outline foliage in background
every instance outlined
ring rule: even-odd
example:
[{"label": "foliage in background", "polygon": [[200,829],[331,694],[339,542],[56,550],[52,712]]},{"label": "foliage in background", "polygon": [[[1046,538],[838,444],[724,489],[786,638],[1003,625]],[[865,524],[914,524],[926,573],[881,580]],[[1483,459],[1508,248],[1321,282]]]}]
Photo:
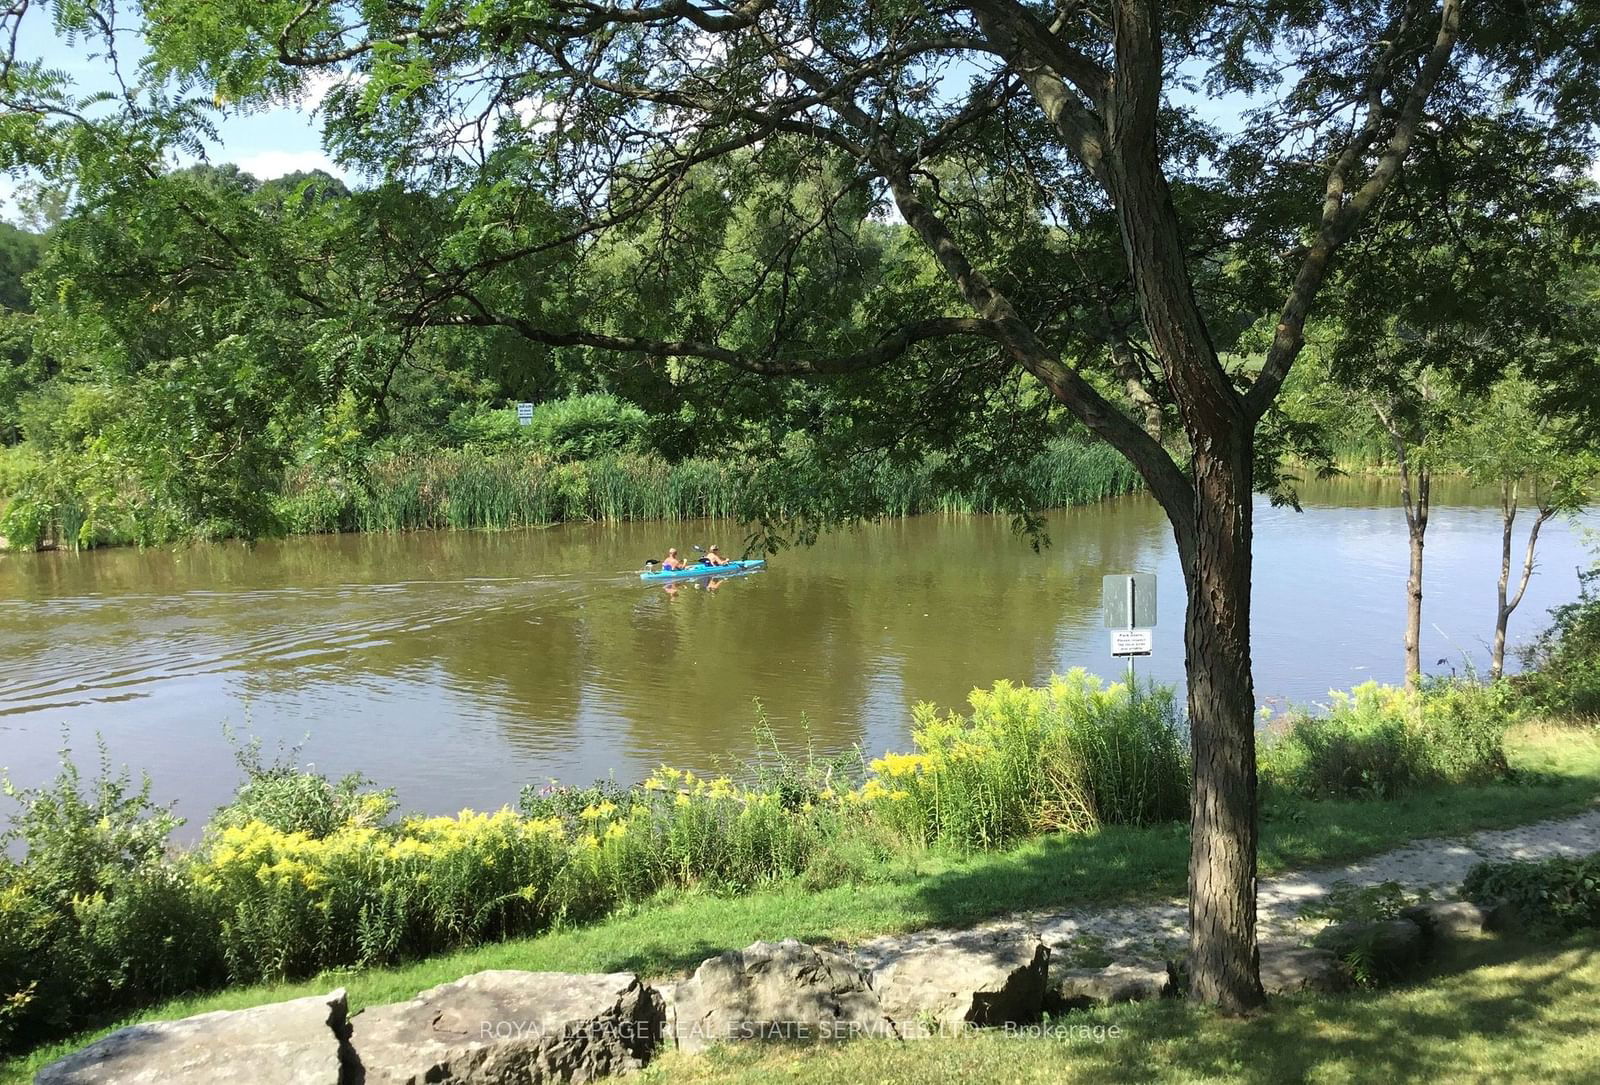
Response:
[{"label": "foliage in background", "polygon": [[[819,450],[797,441],[788,457],[765,461],[687,459],[676,462],[636,451],[611,426],[592,426],[592,415],[563,415],[565,401],[556,401],[548,414],[573,426],[517,427],[513,411],[475,412],[462,427],[467,443],[461,447],[387,451],[309,463],[290,469],[270,493],[272,529],[293,533],[518,527],[568,522],[718,518],[773,521],[797,513],[814,497],[808,490],[817,473],[832,473],[832,487],[848,481],[864,515],[870,506],[895,517],[929,512],[988,513],[1008,510],[1013,492],[1022,494],[1031,509],[1049,509],[1089,503],[1135,491],[1141,483],[1129,465],[1105,446],[1066,439],[1052,441],[1010,474],[960,490],[944,474],[944,456],[912,463],[864,460],[828,467],[817,462]],[[106,490],[107,477],[96,464],[78,457],[23,461],[30,445],[0,451],[0,464],[16,463],[21,479],[0,516],[0,533],[17,547],[168,541],[190,532],[182,520],[156,518],[134,485]],[[566,459],[560,449],[597,449],[592,458]],[[217,523],[209,533],[220,535],[244,530]]]},{"label": "foliage in background", "polygon": [[1264,787],[1308,798],[1392,797],[1443,784],[1475,783],[1508,777],[1509,769],[1504,748],[1504,734],[1517,719],[1518,702],[1507,683],[1478,684],[1470,681],[1446,680],[1432,683],[1415,693],[1369,681],[1347,692],[1333,691],[1326,714],[1296,711],[1268,725],[1260,753],[1259,770]]},{"label": "foliage in background", "polygon": [[1528,669],[1514,680],[1518,689],[1538,708],[1556,715],[1574,715],[1591,719],[1600,718],[1600,563],[1580,573],[1580,596],[1576,601],[1552,609],[1552,622],[1524,652],[1523,661]]}]

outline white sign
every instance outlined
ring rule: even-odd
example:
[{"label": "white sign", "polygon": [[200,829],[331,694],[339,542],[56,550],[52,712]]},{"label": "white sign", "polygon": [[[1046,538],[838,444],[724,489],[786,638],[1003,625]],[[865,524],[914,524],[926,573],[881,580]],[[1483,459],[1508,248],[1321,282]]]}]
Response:
[{"label": "white sign", "polygon": [[534,405],[530,402],[519,402],[517,405],[517,415],[519,424],[525,426],[530,425],[532,418]]},{"label": "white sign", "polygon": [[1132,656],[1153,654],[1153,631],[1149,629],[1118,629],[1110,631],[1111,652],[1112,656]]}]

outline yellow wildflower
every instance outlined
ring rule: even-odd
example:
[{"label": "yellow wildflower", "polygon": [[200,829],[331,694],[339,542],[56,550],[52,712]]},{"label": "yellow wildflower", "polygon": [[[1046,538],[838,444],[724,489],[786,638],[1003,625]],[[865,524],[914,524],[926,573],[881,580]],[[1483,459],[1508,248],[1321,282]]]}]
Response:
[{"label": "yellow wildflower", "polygon": [[580,813],[580,818],[590,821],[601,820],[608,818],[615,814],[618,808],[615,803],[608,800],[596,805],[592,804],[584,808]]}]

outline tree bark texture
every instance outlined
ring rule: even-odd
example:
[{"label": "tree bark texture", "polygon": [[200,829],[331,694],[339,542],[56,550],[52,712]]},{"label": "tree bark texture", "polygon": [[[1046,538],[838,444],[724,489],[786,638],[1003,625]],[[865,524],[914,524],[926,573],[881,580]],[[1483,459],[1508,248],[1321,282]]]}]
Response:
[{"label": "tree bark texture", "polygon": [[1264,996],[1259,978],[1256,933],[1256,854],[1258,839],[1254,694],[1250,658],[1252,496],[1249,430],[1240,430],[1228,447],[1199,447],[1193,461],[1197,493],[1195,561],[1188,578],[1188,611],[1185,629],[1186,671],[1193,752],[1189,886],[1191,995],[1226,1012],[1242,1013],[1262,1005]]}]

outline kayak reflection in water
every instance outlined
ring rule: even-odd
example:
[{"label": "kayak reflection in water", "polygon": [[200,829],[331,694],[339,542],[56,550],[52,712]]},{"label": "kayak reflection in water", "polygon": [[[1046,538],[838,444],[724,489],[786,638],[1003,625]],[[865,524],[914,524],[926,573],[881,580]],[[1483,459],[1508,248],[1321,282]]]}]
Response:
[{"label": "kayak reflection in water", "polygon": [[[714,592],[726,582],[725,578],[711,577],[703,581],[695,580],[688,581],[689,585],[696,590],[703,589],[708,592]],[[680,585],[676,583],[663,584],[663,590],[670,599],[676,599],[680,590]]]}]

